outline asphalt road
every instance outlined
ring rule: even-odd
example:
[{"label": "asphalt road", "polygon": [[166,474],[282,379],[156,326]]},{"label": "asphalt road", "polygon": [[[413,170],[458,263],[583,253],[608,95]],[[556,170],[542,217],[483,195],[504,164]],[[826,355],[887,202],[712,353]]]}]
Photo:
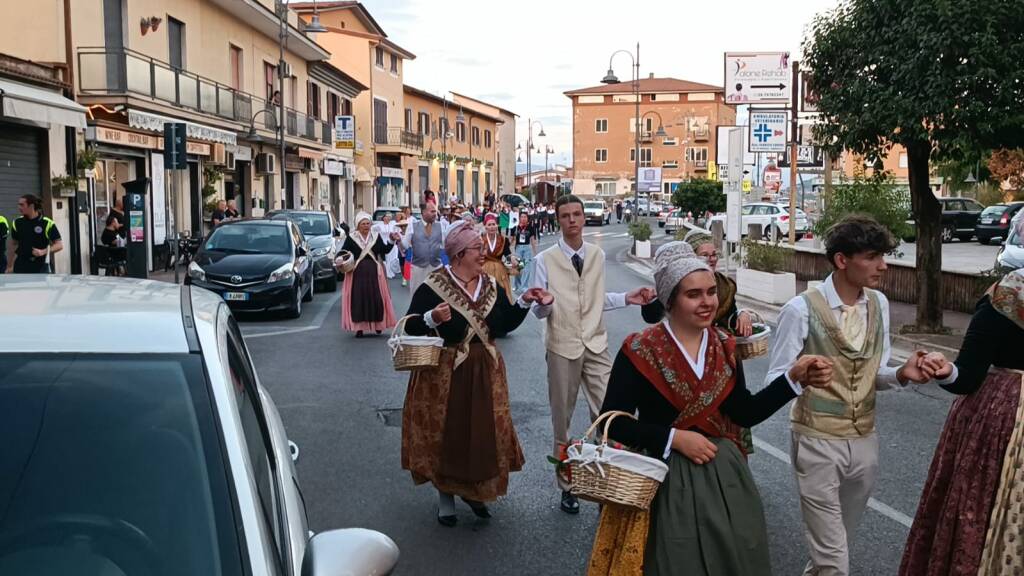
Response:
[{"label": "asphalt road", "polygon": [[[527,574],[571,575],[584,573],[597,521],[597,505],[583,503],[579,516],[569,516],[559,511],[552,466],[546,462],[551,436],[541,322],[532,317],[499,345],[508,365],[512,414],[527,460],[524,470],[512,476],[508,495],[492,506],[493,520],[479,523],[464,504],[459,503],[459,524],[453,530],[436,524],[436,494],[429,485],[417,486],[400,466],[400,420],[407,375],[392,370],[385,336],[358,340],[340,330],[339,293],[318,295],[295,322],[276,318],[244,319],[243,328],[261,379],[277,403],[290,437],[300,448],[298,467],[312,530],[356,526],[378,529],[391,536],[402,550],[398,575]],[[853,574],[894,575],[951,397],[935,387],[882,393],[877,407],[882,469],[871,507],[853,540]],[[788,462],[789,444],[788,410],[784,409],[754,430],[757,447],[749,462],[763,499],[768,524],[774,574],[799,574],[807,559],[794,479]],[[601,245],[608,255],[607,289],[622,292],[650,281],[626,264],[624,251],[630,243],[623,225],[586,228],[587,239]],[[609,339],[615,349],[629,333],[645,327],[637,308],[608,312]],[[752,388],[761,386],[768,363],[763,358],[745,363]],[[408,305],[408,292],[396,279],[390,287],[399,317]],[[581,397],[574,419],[574,434],[584,431],[588,413]],[[545,236],[542,247],[554,240]]]}]

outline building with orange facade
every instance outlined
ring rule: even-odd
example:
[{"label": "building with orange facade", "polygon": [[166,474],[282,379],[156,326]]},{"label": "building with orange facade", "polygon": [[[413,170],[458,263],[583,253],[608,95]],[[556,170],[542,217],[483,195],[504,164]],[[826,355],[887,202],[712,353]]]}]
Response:
[{"label": "building with orange facade", "polygon": [[[736,107],[725,103],[723,87],[672,78],[657,78],[652,75],[639,81],[641,126],[640,167],[662,167],[662,195],[668,197],[676,184],[690,178],[709,178],[714,172],[717,126],[736,124]],[[635,131],[636,103],[632,80],[564,92],[573,102],[573,148],[574,192],[582,197],[619,198],[634,194]],[[660,126],[666,134],[663,138],[657,135]]]}]

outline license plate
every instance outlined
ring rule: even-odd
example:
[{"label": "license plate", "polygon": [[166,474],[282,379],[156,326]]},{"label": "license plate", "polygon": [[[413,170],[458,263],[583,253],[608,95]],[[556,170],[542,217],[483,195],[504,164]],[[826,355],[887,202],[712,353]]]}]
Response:
[{"label": "license plate", "polygon": [[224,292],[224,299],[227,301],[247,301],[249,298],[249,294],[244,292]]},{"label": "license plate", "polygon": [[990,224],[995,220],[992,218],[982,218],[981,221],[982,224]]}]

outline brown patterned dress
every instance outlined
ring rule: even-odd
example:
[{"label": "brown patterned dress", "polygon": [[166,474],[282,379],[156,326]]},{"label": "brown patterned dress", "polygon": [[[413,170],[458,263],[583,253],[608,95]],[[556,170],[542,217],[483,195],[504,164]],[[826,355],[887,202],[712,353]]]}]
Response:
[{"label": "brown patterned dress", "polygon": [[410,471],[416,484],[431,482],[440,491],[479,501],[492,501],[506,493],[510,472],[520,471],[525,461],[511,418],[505,364],[491,334],[512,332],[525,319],[528,309],[511,303],[501,287],[484,274],[475,298],[471,297],[445,268],[432,273],[413,296],[408,314],[420,315],[407,321],[406,330],[413,335],[426,335],[432,332],[423,319],[424,315],[444,301],[452,308],[452,319],[435,328],[445,345],[438,367],[418,370],[411,375],[403,411],[401,467]]}]

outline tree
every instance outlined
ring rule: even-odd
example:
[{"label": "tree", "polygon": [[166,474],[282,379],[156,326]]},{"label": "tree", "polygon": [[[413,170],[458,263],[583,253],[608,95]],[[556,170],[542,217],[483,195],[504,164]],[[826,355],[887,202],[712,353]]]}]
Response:
[{"label": "tree", "polygon": [[911,235],[912,231],[906,222],[909,211],[909,199],[906,189],[895,185],[888,173],[882,172],[868,177],[858,174],[852,181],[840,183],[836,185],[820,217],[814,224],[814,233],[822,237],[831,226],[849,214],[868,214],[888,229],[896,238],[905,238]]},{"label": "tree", "polygon": [[672,196],[673,205],[696,215],[701,215],[708,211],[715,212],[720,212],[726,209],[726,197],[723,192],[723,184],[718,181],[703,179],[690,179],[679,184]]},{"label": "tree", "polygon": [[1024,57],[1024,11],[1021,0],[845,0],[836,9],[816,16],[804,41],[802,69],[810,69],[809,88],[817,94],[821,121],[815,126],[815,137],[834,156],[843,149],[870,157],[881,157],[896,143],[907,150],[911,202],[917,225],[917,272],[919,291],[916,328],[922,331],[942,330],[940,206],[929,186],[929,161],[964,161],[971,151],[1024,146]]},{"label": "tree", "polygon": [[1024,190],[1024,150],[1020,149],[1003,149],[993,152],[989,160],[988,165],[989,170],[994,178],[999,182],[1007,182],[1012,189],[1018,191]]}]

